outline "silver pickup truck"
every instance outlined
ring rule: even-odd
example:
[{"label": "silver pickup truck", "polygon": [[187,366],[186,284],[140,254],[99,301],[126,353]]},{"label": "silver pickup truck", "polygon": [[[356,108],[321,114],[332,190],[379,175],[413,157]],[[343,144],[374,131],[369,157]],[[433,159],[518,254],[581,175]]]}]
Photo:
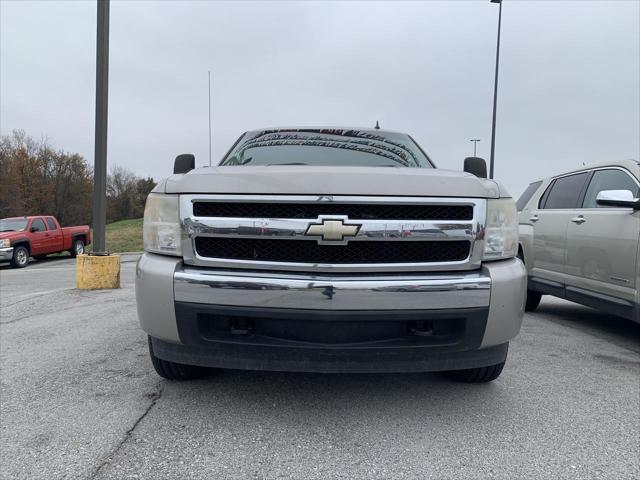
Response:
[{"label": "silver pickup truck", "polygon": [[194,169],[194,155],[177,156],[173,175],[159,183],[147,199],[144,222],[144,254],[137,264],[136,293],[140,325],[148,335],[151,359],[158,374],[169,379],[195,378],[211,368],[328,372],[377,372],[446,371],[457,381],[486,382],[499,377],[506,359],[509,341],[518,334],[523,316],[526,285],[526,271],[518,256],[518,226],[514,201],[499,184],[486,178],[486,166],[481,158],[465,159],[465,173],[438,169],[409,135],[376,129],[316,128],[286,128],[253,131],[243,134],[217,167]]}]

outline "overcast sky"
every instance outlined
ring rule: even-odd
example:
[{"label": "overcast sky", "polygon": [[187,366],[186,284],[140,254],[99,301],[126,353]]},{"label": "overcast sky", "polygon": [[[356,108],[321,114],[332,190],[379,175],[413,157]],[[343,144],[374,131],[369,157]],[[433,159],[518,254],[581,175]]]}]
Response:
[{"label": "overcast sky", "polygon": [[[213,71],[213,162],[217,162],[242,132],[259,127],[328,125],[372,127],[378,119],[382,127],[412,134],[440,168],[461,169],[464,157],[472,154],[471,138],[481,138],[478,155],[489,159],[493,78],[498,7],[487,0],[471,1],[353,2],[303,2],[111,1],[111,23],[108,163],[127,166],[137,174],[159,178],[170,174],[175,154],[193,152],[199,165],[208,164],[207,70]],[[530,181],[592,162],[640,157],[640,1],[532,1],[504,0],[496,152],[496,176],[516,197]],[[55,147],[82,154],[93,163],[96,7],[94,1],[1,1],[0,6],[0,128],[2,135],[19,128],[36,137],[47,136]]]}]

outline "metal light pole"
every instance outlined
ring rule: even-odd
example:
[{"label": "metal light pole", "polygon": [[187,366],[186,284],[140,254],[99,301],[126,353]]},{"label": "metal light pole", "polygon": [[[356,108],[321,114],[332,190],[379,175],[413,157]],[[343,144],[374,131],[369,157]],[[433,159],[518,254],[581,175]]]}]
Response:
[{"label": "metal light pole", "polygon": [[211,124],[211,73],[212,72],[208,71],[208,110],[209,132],[209,167],[213,166],[212,165],[211,154],[212,139]]},{"label": "metal light pole", "polygon": [[93,254],[106,255],[105,240],[106,208],[107,145],[108,103],[108,75],[109,53],[109,0],[97,0],[97,33],[96,56],[96,95],[95,128],[94,175],[93,208]]},{"label": "metal light pole", "polygon": [[474,143],[474,152],[473,156],[476,157],[476,150],[477,142],[481,141],[479,140],[481,139],[471,139],[470,141]]},{"label": "metal light pole", "polygon": [[499,3],[498,31],[497,34],[497,44],[496,53],[495,72],[494,87],[493,108],[492,129],[491,140],[490,167],[489,178],[494,179],[494,165],[495,143],[496,119],[497,96],[498,84],[498,76],[499,58],[500,44],[501,22],[502,0],[490,0],[491,3]]}]

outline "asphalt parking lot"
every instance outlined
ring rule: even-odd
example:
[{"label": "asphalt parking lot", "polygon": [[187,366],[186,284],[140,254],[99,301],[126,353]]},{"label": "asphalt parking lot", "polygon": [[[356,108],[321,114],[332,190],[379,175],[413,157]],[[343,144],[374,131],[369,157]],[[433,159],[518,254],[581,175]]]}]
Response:
[{"label": "asphalt parking lot", "polygon": [[432,478],[436,479],[517,478],[636,478],[640,477],[640,326],[564,301],[545,298],[538,312],[526,316],[521,334],[512,344],[505,372],[496,382],[486,385],[455,384],[438,374],[333,375],[222,371],[196,382],[180,383],[165,382],[153,372],[147,353],[146,338],[137,323],[134,292],[135,256],[123,257],[121,290],[88,292],[74,290],[74,261],[64,258],[35,262],[20,271],[0,265],[0,372],[1,478],[144,478],[153,479],[178,478]]}]

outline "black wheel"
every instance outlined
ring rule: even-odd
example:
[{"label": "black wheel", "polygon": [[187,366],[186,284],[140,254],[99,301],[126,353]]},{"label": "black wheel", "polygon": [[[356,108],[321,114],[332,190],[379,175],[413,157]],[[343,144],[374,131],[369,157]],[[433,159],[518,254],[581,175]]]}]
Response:
[{"label": "black wheel", "polygon": [[527,290],[527,294],[525,306],[525,311],[533,311],[537,308],[540,303],[542,296],[540,292],[533,291],[531,290]]},{"label": "black wheel", "polygon": [[30,256],[29,252],[27,248],[23,246],[14,247],[12,261],[10,262],[13,268],[22,268],[27,266],[29,262],[29,258]]},{"label": "black wheel", "polygon": [[450,371],[446,374],[452,379],[460,382],[471,383],[484,383],[492,381],[499,377],[504,367],[505,362],[501,362],[501,363],[489,366],[469,369]]},{"label": "black wheel", "polygon": [[[538,306],[542,298],[542,294],[538,292],[527,289],[527,295],[525,305],[525,311],[534,311]],[[521,247],[518,253],[518,258],[525,264],[524,255]]]},{"label": "black wheel", "polygon": [[85,245],[83,240],[81,239],[74,239],[71,250],[69,251],[72,257],[76,257],[76,256],[84,253],[84,247]]},{"label": "black wheel", "polygon": [[157,374],[166,379],[171,380],[187,380],[199,378],[203,376],[207,373],[208,369],[202,367],[190,365],[181,364],[168,361],[159,358],[154,355],[151,337],[148,337],[149,352],[152,363]]}]

